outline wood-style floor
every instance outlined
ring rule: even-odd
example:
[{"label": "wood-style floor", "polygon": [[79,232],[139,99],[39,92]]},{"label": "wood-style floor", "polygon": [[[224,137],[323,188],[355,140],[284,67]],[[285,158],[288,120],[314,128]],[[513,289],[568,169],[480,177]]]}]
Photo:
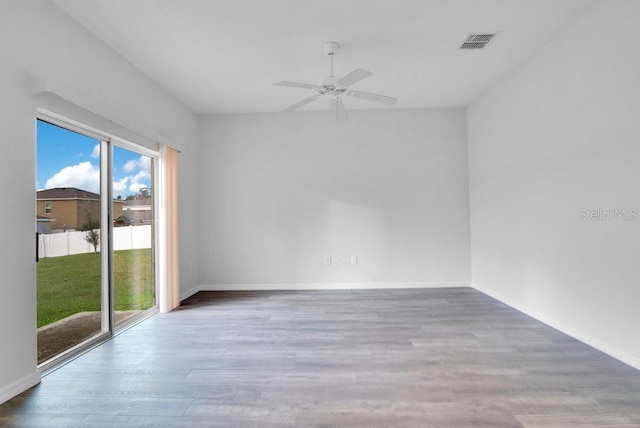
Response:
[{"label": "wood-style floor", "polygon": [[40,385],[0,406],[0,426],[85,427],[167,426],[172,427],[246,426],[271,427],[301,426],[404,427],[548,427],[553,426],[640,427],[640,371],[631,368],[472,289],[450,289],[280,292],[202,292],[184,302],[181,308],[171,313],[156,315],[45,377]]}]

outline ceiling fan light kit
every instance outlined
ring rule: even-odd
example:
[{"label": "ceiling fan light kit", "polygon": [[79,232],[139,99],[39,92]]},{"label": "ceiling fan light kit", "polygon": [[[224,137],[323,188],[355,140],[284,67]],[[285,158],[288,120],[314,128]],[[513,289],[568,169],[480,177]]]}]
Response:
[{"label": "ceiling fan light kit", "polygon": [[337,120],[347,119],[347,115],[341,95],[344,95],[368,101],[376,102],[391,105],[395,104],[397,98],[376,94],[348,89],[348,87],[374,74],[366,70],[357,69],[346,75],[341,78],[334,76],[333,58],[339,47],[338,42],[326,42],[323,46],[324,53],[330,57],[330,75],[324,78],[314,85],[305,83],[286,81],[282,81],[275,84],[278,86],[283,86],[315,90],[317,93],[294,104],[281,111],[284,112],[292,112],[303,106],[315,101],[322,96],[327,96],[333,112]]}]

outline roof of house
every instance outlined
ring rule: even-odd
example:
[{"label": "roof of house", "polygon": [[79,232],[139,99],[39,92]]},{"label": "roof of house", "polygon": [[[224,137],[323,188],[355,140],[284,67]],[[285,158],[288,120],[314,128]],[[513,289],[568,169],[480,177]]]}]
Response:
[{"label": "roof of house", "polygon": [[40,222],[53,222],[55,219],[50,218],[50,217],[39,215],[37,215],[36,218],[37,221]]},{"label": "roof of house", "polygon": [[72,187],[63,187],[59,188],[56,188],[41,190],[37,192],[37,199],[39,200],[48,199],[46,200],[55,199],[72,199],[95,200],[100,200],[100,195],[95,193],[79,189]]}]

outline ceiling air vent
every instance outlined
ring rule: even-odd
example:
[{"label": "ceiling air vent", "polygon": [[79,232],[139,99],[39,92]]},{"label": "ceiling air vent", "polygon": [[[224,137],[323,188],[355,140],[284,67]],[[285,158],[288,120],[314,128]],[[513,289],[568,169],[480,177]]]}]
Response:
[{"label": "ceiling air vent", "polygon": [[483,33],[479,34],[469,34],[465,41],[464,41],[460,47],[460,49],[480,49],[484,48],[486,44],[494,38],[496,34],[494,33]]}]

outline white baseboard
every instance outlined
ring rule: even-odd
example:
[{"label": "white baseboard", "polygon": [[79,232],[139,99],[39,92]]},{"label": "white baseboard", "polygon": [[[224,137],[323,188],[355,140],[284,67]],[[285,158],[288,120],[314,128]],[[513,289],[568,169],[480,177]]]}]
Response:
[{"label": "white baseboard", "polygon": [[301,290],[339,290],[362,289],[397,289],[420,288],[445,288],[470,287],[469,282],[459,281],[451,282],[413,282],[381,283],[376,282],[366,283],[265,283],[243,284],[203,284],[198,287],[198,291],[246,291]]},{"label": "white baseboard", "polygon": [[581,331],[567,325],[557,320],[532,309],[487,288],[473,282],[469,285],[475,289],[521,312],[570,336],[622,362],[640,370],[640,358],[610,345],[603,341]]},{"label": "white baseboard", "polygon": [[195,286],[195,287],[180,293],[179,298],[180,302],[195,294],[200,291],[201,291],[201,286]]},{"label": "white baseboard", "polygon": [[0,389],[0,404],[1,404],[16,396],[34,386],[40,383],[41,379],[40,373],[37,371],[33,373],[9,384],[1,388]]}]

